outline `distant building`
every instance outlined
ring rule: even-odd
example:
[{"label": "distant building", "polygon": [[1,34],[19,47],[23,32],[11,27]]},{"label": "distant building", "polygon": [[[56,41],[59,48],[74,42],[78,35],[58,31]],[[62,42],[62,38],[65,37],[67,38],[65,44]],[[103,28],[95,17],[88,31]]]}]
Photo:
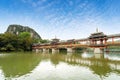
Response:
[{"label": "distant building", "polygon": [[57,39],[56,36],[53,40],[52,38],[51,44],[55,44],[59,42],[60,40],[61,39]]},{"label": "distant building", "polygon": [[101,44],[101,46],[104,42],[105,44],[108,38],[107,35],[106,35],[102,32],[95,32],[97,33],[92,33],[88,38],[90,42],[90,44],[94,46],[94,45],[98,45]]}]

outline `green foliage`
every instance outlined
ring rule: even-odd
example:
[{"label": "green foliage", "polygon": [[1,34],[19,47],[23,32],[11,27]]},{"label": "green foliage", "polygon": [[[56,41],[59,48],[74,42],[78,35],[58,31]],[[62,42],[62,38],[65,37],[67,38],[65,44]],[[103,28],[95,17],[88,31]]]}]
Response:
[{"label": "green foliage", "polygon": [[23,32],[19,34],[19,37],[22,39],[30,38],[30,33],[28,32]]},{"label": "green foliage", "polygon": [[50,41],[46,39],[42,40],[40,40],[40,43],[49,43]]},{"label": "green foliage", "polygon": [[0,37],[0,50],[10,50],[8,51],[13,50],[15,49],[13,48],[17,46],[14,45],[17,43],[15,43],[17,39],[17,36],[13,34],[9,33],[4,33],[6,34],[1,34]]},{"label": "green foliage", "polygon": [[33,39],[33,43],[39,43],[41,40],[42,39]]},{"label": "green foliage", "polygon": [[15,51],[22,50],[26,51],[31,50],[31,46],[33,42],[33,39],[31,37],[29,32],[23,32],[18,35],[12,34],[13,33],[8,33],[0,34],[0,48],[1,52],[2,50],[7,51]]},{"label": "green foliage", "polygon": [[20,47],[25,51],[31,50],[31,48],[32,42],[33,42],[29,32],[23,32],[18,35],[21,43],[21,45],[24,45],[22,46]]},{"label": "green foliage", "polygon": [[11,45],[10,43],[6,45],[6,50],[11,51],[15,50],[15,49],[12,44]]},{"label": "green foliage", "polygon": [[50,41],[45,39],[45,40],[34,38],[32,38],[30,33],[28,32],[22,32],[18,35],[17,35],[10,33],[7,32],[3,34],[0,34],[0,51],[29,51],[33,49],[31,47],[33,43],[47,43]]}]

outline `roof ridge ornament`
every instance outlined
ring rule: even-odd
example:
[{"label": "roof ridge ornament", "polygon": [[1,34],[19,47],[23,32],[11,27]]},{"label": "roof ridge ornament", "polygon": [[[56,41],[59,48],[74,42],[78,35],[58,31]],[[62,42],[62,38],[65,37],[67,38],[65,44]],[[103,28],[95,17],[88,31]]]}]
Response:
[{"label": "roof ridge ornament", "polygon": [[96,30],[97,34],[99,32],[97,27]]},{"label": "roof ridge ornament", "polygon": [[56,35],[55,34],[55,39],[57,39]]}]

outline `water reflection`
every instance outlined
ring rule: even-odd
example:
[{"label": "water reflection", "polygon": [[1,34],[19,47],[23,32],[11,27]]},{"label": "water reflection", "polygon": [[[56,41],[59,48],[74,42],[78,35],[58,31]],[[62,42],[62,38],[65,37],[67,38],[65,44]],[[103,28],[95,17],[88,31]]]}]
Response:
[{"label": "water reflection", "polygon": [[[108,80],[119,80],[120,78],[120,55],[118,54],[109,53],[105,54],[105,57],[100,59],[96,58],[95,58],[93,53],[88,53],[87,52],[78,54],[72,53],[64,54],[60,53],[54,54],[49,53],[25,54],[12,54],[0,55],[0,73],[1,73],[0,77],[4,80],[4,78],[8,78],[20,80],[58,80],[85,80],[93,79],[96,80],[103,80],[101,79]],[[116,54],[118,59],[114,58],[116,56]]]},{"label": "water reflection", "polygon": [[13,77],[18,77],[28,73],[30,73],[30,71],[32,71],[39,63],[41,59],[36,57],[38,57],[38,55],[24,54],[1,54],[0,57],[0,68],[4,74],[5,77],[11,79]]},{"label": "water reflection", "polygon": [[59,54],[53,54],[50,56],[50,60],[53,65],[56,66],[58,65],[60,61],[60,57]]},{"label": "water reflection", "polygon": [[120,53],[117,53],[113,52],[111,53],[105,53],[105,58],[107,58],[111,60],[116,60],[120,61]]},{"label": "water reflection", "polygon": [[82,58],[90,58],[94,56],[94,54],[89,52],[85,52],[87,51],[84,52],[81,54]]}]

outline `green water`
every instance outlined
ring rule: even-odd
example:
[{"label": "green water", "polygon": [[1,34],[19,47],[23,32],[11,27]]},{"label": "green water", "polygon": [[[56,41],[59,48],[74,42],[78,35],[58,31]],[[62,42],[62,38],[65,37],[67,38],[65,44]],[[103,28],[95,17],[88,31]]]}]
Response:
[{"label": "green water", "polygon": [[1,53],[0,56],[0,80],[120,80],[120,53],[110,53],[104,54],[104,57],[99,58],[95,58],[94,55],[95,54],[89,53],[74,54],[68,53],[64,54],[60,53],[55,54],[49,53],[16,53],[18,54],[12,53]]}]

